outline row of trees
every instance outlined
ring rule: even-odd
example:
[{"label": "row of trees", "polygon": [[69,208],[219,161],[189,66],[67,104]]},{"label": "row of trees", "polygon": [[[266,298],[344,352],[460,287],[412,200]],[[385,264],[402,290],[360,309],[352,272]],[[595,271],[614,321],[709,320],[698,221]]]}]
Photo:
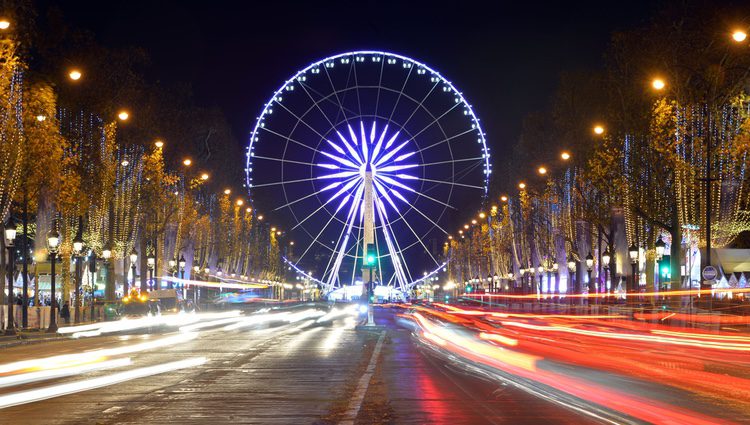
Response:
[{"label": "row of trees", "polygon": [[[681,286],[680,276],[710,238],[712,248],[729,246],[741,233],[750,230],[750,193],[747,179],[749,131],[750,45],[743,35],[748,23],[735,21],[739,11],[691,4],[670,5],[641,28],[614,34],[602,70],[566,71],[547,109],[528,116],[517,148],[502,168],[495,185],[502,194],[487,209],[445,243],[445,253],[453,262],[451,279],[461,282],[496,273],[504,278],[511,272],[517,279],[521,270],[555,269],[570,282],[573,274],[567,265],[575,266],[579,282],[585,281],[587,255],[593,256],[593,275],[602,287],[606,267],[616,287],[618,276],[628,276],[631,291],[639,288],[632,277],[630,251],[637,247],[637,272],[649,286],[658,280],[653,273],[660,254],[668,256],[670,273],[664,274],[673,289]],[[706,213],[710,210],[713,216],[710,237],[706,231]],[[710,197],[706,196],[706,178],[711,180]],[[538,171],[532,176],[523,174],[528,169]],[[656,249],[664,242],[666,252]]]},{"label": "row of trees", "polygon": [[[222,114],[215,109],[195,106],[188,87],[167,87],[146,81],[141,72],[148,59],[139,48],[110,49],[99,45],[90,34],[68,27],[54,9],[42,16],[26,2],[10,3],[5,8],[10,12],[0,38],[0,219],[18,224],[17,244],[24,286],[28,284],[30,259],[46,263],[46,234],[54,225],[60,234],[61,282],[64,301],[79,291],[68,266],[74,256],[92,253],[101,258],[106,250],[112,254],[107,266],[105,296],[109,301],[115,297],[115,268],[122,264],[122,283],[126,281],[130,253],[138,251],[142,290],[146,288],[147,253],[156,257],[156,276],[166,272],[168,260],[182,256],[192,265],[260,279],[278,279],[282,272],[280,248],[277,236],[243,200],[232,199],[231,190],[215,191],[241,179],[241,155],[226,154],[237,144]],[[74,252],[73,240],[83,238],[86,252]],[[0,296],[4,295],[10,277],[0,280]],[[5,255],[1,256],[0,274],[5,278]],[[75,305],[80,305],[80,296],[76,296]]]}]

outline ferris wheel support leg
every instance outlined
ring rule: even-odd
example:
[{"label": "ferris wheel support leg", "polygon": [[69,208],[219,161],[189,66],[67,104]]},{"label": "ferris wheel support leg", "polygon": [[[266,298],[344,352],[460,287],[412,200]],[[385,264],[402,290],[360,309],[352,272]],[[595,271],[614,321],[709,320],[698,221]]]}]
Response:
[{"label": "ferris wheel support leg", "polygon": [[[363,263],[362,276],[363,280],[361,301],[367,312],[367,319],[366,326],[375,326],[373,314],[373,308],[370,295],[374,292],[373,283],[373,267],[367,264],[366,255],[367,257],[367,247],[374,243],[374,201],[373,197],[374,191],[374,187],[372,171],[368,169],[365,173],[364,182],[364,221],[363,225],[364,229],[364,240],[362,246],[362,255]],[[364,139],[362,143],[367,143]]]}]

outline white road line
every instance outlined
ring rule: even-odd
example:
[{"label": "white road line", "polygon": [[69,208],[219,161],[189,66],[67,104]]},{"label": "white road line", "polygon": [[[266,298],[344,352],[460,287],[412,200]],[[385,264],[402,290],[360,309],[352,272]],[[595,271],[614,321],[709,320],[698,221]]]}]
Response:
[{"label": "white road line", "polygon": [[339,425],[353,425],[355,420],[358,415],[364,400],[371,379],[374,374],[378,358],[383,345],[384,337],[386,332],[384,330],[380,335],[373,352],[369,363],[364,374],[363,374],[358,383],[357,387],[346,411],[343,420],[339,422]]}]

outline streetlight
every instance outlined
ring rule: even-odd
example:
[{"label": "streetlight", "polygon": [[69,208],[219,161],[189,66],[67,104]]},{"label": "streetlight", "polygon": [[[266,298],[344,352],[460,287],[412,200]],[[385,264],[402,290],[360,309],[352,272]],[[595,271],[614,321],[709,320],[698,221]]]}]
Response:
[{"label": "streetlight", "polygon": [[82,260],[84,243],[82,237],[83,226],[82,221],[82,217],[79,216],[78,230],[73,240],[73,257],[75,260],[75,292],[74,323],[78,323],[80,319],[80,289],[82,278]]},{"label": "streetlight", "polygon": [[[609,272],[611,256],[610,252],[608,248],[605,248],[605,250],[602,255],[603,266],[605,273],[605,281],[604,279],[605,287],[607,283],[609,278]],[[614,282],[611,282],[610,285],[609,289],[613,291],[614,293]]]},{"label": "streetlight", "polygon": [[[172,275],[173,278],[176,274],[177,272],[177,259],[174,257],[168,261],[168,264],[170,269],[169,271]],[[172,289],[173,287],[173,282],[170,278],[168,285],[168,289]]]},{"label": "streetlight", "polygon": [[55,308],[56,304],[55,291],[55,267],[56,255],[58,251],[60,243],[60,235],[56,229],[56,222],[53,222],[52,228],[47,235],[47,245],[50,259],[51,267],[50,297],[51,301],[50,316],[50,322],[47,331],[49,333],[56,333],[58,328],[56,321],[56,315]]},{"label": "streetlight", "polygon": [[655,244],[657,268],[657,281],[661,287],[661,261],[663,256],[665,252],[666,245],[660,234],[656,243]]},{"label": "streetlight", "polygon": [[[134,247],[129,256],[131,264],[132,278],[132,288],[136,288],[136,265],[138,257],[138,254]],[[128,295],[126,292],[124,295]]]},{"label": "streetlight", "polygon": [[660,91],[664,89],[666,85],[666,84],[664,80],[660,78],[654,78],[651,84],[654,89],[658,91]]},{"label": "streetlight", "polygon": [[157,139],[155,142],[155,145],[157,149],[162,149],[164,145],[164,142],[161,140]]},{"label": "streetlight", "polygon": [[544,268],[540,263],[537,268],[537,273],[539,278],[538,289],[537,293],[541,293],[543,285],[543,280]]},{"label": "streetlight", "polygon": [[106,301],[111,301],[110,294],[114,292],[109,284],[110,274],[109,264],[109,260],[112,256],[112,252],[111,247],[108,245],[104,247],[102,252],[102,256],[104,260],[104,267],[106,272],[105,295]]},{"label": "streetlight", "polygon": [[588,284],[589,290],[591,293],[592,283],[591,278],[592,270],[594,262],[594,258],[590,251],[585,260],[586,263],[588,279]]},{"label": "streetlight", "polygon": [[599,125],[595,125],[593,129],[593,132],[598,135],[602,135],[603,134],[605,130],[603,126]]},{"label": "streetlight", "polygon": [[78,81],[82,76],[82,74],[79,70],[75,69],[70,70],[70,71],[68,75],[70,79],[74,81]]},{"label": "streetlight", "polygon": [[637,291],[638,287],[638,283],[636,279],[636,270],[638,259],[639,251],[638,247],[633,243],[628,249],[628,253],[631,261],[633,278],[632,291]]},{"label": "streetlight", "polygon": [[567,259],[568,275],[570,281],[568,284],[567,292],[578,293],[577,282],[574,282],[576,274],[576,261],[572,255]]},{"label": "streetlight", "polygon": [[9,220],[4,230],[5,241],[8,252],[9,270],[10,277],[9,280],[10,283],[8,289],[8,312],[7,327],[5,333],[7,335],[15,335],[14,313],[13,309],[14,305],[13,298],[13,286],[15,266],[15,255],[14,244],[16,236],[16,229],[11,220]]},{"label": "streetlight", "polygon": [[210,177],[208,173],[202,173],[200,177],[201,179],[201,180],[205,181],[209,179],[209,177]]},{"label": "streetlight", "polygon": [[183,298],[187,297],[186,296],[186,289],[184,281],[184,277],[186,262],[184,255],[181,254],[180,259],[179,257],[178,263],[180,271],[180,279],[182,280]]},{"label": "streetlight", "polygon": [[186,166],[190,166],[192,164],[192,160],[189,158],[185,158],[182,163]]},{"label": "streetlight", "polygon": [[561,153],[561,159],[566,161],[570,159],[571,158],[571,154],[569,152],[565,152],[565,151]]},{"label": "streetlight", "polygon": [[127,111],[123,110],[118,113],[118,118],[122,121],[127,121],[129,117],[129,113]]},{"label": "streetlight", "polygon": [[1,19],[0,20],[0,30],[7,30],[10,26],[10,21],[4,18],[3,18]]},{"label": "streetlight", "polygon": [[526,188],[526,184],[524,182],[520,182],[518,185],[519,189],[523,189],[522,190]]},{"label": "streetlight", "polygon": [[538,173],[541,175],[545,175],[547,173],[547,169],[543,166],[542,166],[538,168]]},{"label": "streetlight", "polygon": [[552,271],[554,272],[555,276],[555,285],[554,292],[558,294],[559,294],[559,265],[557,261],[555,260],[552,264]]},{"label": "streetlight", "polygon": [[[747,33],[745,31],[739,30],[735,30],[732,35],[733,40],[736,42],[741,42],[745,41],[747,37]],[[0,29],[4,29],[6,28],[2,28],[0,25]],[[0,24],[2,24],[2,21],[0,21]]]},{"label": "streetlight", "polygon": [[148,254],[147,259],[147,265],[149,272],[149,279],[153,289],[157,289],[155,287],[154,273],[155,265],[155,257],[153,253],[154,252],[152,252]]},{"label": "streetlight", "polygon": [[525,291],[525,281],[524,283],[526,272],[526,270],[522,265],[519,269],[519,275],[521,286],[521,292],[524,293]]}]

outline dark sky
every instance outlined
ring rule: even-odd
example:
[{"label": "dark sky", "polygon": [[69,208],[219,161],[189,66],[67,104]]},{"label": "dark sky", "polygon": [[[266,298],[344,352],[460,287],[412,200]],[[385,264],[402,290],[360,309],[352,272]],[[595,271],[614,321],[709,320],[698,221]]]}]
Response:
[{"label": "dark sky", "polygon": [[453,1],[449,3],[356,1],[340,2],[309,1],[295,2],[276,0],[234,2],[222,1],[151,1],[131,0],[126,2],[65,1],[58,4],[66,17],[73,25],[92,30],[105,45],[136,45],[146,48],[152,58],[151,77],[165,81],[186,81],[193,85],[198,103],[205,105],[217,105],[223,109],[237,136],[243,143],[263,103],[282,82],[298,69],[317,59],[344,51],[359,49],[385,50],[410,56],[437,69],[462,91],[483,121],[490,145],[497,149],[512,146],[517,139],[523,117],[529,112],[542,107],[553,90],[561,70],[600,65],[603,51],[613,30],[631,27],[644,21],[653,11],[653,2],[563,2],[547,5],[536,1],[490,2]]}]

